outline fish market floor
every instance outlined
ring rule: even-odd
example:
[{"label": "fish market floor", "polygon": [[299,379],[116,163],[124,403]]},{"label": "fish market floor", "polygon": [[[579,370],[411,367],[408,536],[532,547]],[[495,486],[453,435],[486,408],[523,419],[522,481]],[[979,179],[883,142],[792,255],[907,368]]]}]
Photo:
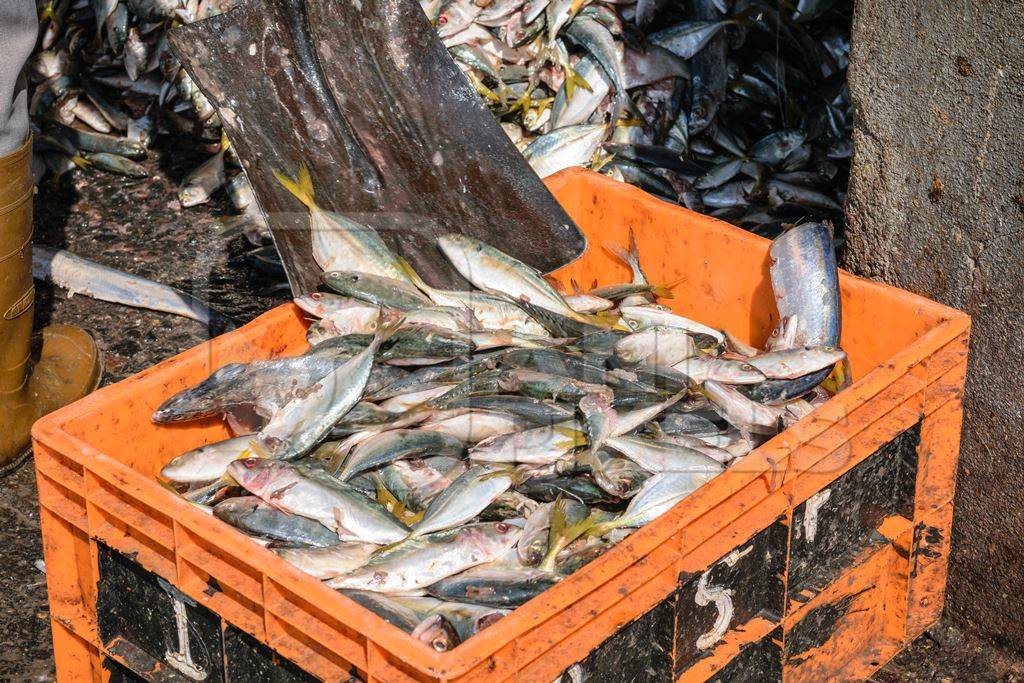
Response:
[{"label": "fish market floor", "polygon": [[[248,248],[242,238],[229,239],[217,236],[217,218],[232,213],[220,194],[208,205],[181,210],[175,197],[178,182],[206,156],[202,152],[183,154],[171,140],[159,139],[156,153],[144,162],[151,176],[143,180],[127,180],[98,172],[76,172],[56,187],[46,180],[36,199],[36,242],[68,249],[78,255],[190,291],[242,322],[284,300],[282,293],[266,295],[267,281],[241,257]],[[0,680],[47,681],[53,678],[53,662],[34,473],[30,462],[3,481],[0,487],[0,546],[4,552],[0,571]],[[105,364],[104,383],[114,382],[203,341],[207,334],[202,325],[182,318],[98,302],[83,296],[70,297],[48,285],[37,285],[37,323],[78,323],[94,332],[102,348]],[[980,680],[989,681],[1024,681],[1024,662],[1009,657],[989,643],[951,626],[942,625],[923,637],[871,679],[875,682]]]}]

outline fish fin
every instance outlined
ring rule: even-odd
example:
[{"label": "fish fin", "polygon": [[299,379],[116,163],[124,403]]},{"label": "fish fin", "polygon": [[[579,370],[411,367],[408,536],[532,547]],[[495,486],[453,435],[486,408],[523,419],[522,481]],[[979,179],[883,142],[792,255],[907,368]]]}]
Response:
[{"label": "fish fin", "polygon": [[836,394],[841,390],[849,385],[852,381],[849,370],[849,360],[845,358],[836,364],[826,379],[822,382],[821,386],[832,395]]},{"label": "fish fin", "polygon": [[549,274],[543,274],[542,276],[545,281],[557,292],[561,295],[565,296],[565,290],[564,285],[561,280]]},{"label": "fish fin", "polygon": [[584,519],[574,524],[567,525],[562,499],[560,495],[556,500],[552,512],[548,551],[538,568],[548,571],[553,571],[558,553],[572,542],[592,529],[601,520],[603,515],[600,511],[593,511]]},{"label": "fish fin", "polygon": [[273,173],[278,182],[296,198],[311,210],[317,209],[314,199],[314,192],[311,177],[307,166],[303,163],[301,163],[298,176],[295,180],[274,169]]},{"label": "fish fin", "polygon": [[563,500],[561,492],[556,498],[552,506],[551,519],[549,527],[548,546],[547,552],[538,567],[550,572],[554,566],[554,560],[559,550],[558,545],[564,533],[566,524],[566,517],[562,502]]},{"label": "fish fin", "polygon": [[478,94],[483,97],[483,98],[492,102],[503,102],[503,97],[494,92],[491,88],[487,87],[482,81],[472,70],[464,72],[467,78],[474,87]]},{"label": "fish fin", "polygon": [[567,443],[573,446],[581,446],[587,444],[587,438],[581,431],[568,427],[555,426],[553,429],[556,433],[565,437],[569,440]]},{"label": "fish fin", "polygon": [[670,299],[674,297],[673,289],[687,279],[686,277],[682,277],[674,281],[666,284],[652,286],[651,291],[654,294],[659,298],[665,298]]},{"label": "fish fin", "polygon": [[374,472],[372,479],[375,485],[377,502],[381,505],[397,518],[401,519],[401,513],[404,512],[404,506],[387,488],[379,476]]},{"label": "fish fin", "polygon": [[591,171],[599,172],[612,161],[613,161],[616,155],[614,154],[604,154],[599,148],[591,161]]},{"label": "fish fin", "polygon": [[577,88],[581,88],[589,92],[593,93],[593,88],[590,83],[568,64],[563,65],[565,73],[564,79],[566,99],[567,101],[572,99]]},{"label": "fish fin", "polygon": [[251,218],[245,214],[240,214],[221,218],[217,220],[217,236],[224,238],[234,237],[244,233],[245,226],[255,225]]},{"label": "fish fin", "polygon": [[509,108],[507,114],[511,114],[517,111],[521,111],[524,115],[530,107],[532,100],[532,93],[534,88],[534,84],[529,84],[524,92]]},{"label": "fish fin", "polygon": [[231,148],[231,143],[226,133],[222,128],[220,143],[220,151],[224,152]]},{"label": "fish fin", "polygon": [[200,504],[210,499],[219,491],[230,486],[238,485],[232,476],[225,474],[216,480],[199,488],[180,494],[184,499],[193,504]]},{"label": "fish fin", "polygon": [[70,157],[71,161],[78,167],[83,169],[88,168],[91,164],[88,160],[81,156],[76,154]]}]

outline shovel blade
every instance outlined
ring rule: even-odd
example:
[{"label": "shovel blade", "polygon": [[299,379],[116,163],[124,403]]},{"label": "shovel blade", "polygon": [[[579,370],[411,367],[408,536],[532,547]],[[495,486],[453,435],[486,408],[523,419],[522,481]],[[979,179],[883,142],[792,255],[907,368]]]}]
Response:
[{"label": "shovel blade", "polygon": [[282,258],[294,295],[310,292],[319,286],[321,272],[313,257],[307,209],[274,178],[274,170],[294,177],[303,163],[309,168],[318,206],[375,227],[392,249],[412,264],[427,282],[442,288],[465,284],[436,247],[436,236],[456,231],[488,242],[546,273],[582,255],[586,240],[512,144],[448,54],[415,0],[252,0],[233,11],[175,29],[169,36],[174,53],[214,107],[249,177]]}]

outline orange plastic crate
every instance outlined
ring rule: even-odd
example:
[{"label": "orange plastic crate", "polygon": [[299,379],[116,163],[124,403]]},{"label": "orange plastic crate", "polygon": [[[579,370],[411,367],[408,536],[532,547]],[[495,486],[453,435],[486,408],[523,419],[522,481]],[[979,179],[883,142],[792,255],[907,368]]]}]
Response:
[{"label": "orange plastic crate", "polygon": [[[57,672],[61,681],[108,680],[264,680],[346,680],[353,676],[367,681],[550,681],[573,668],[598,680],[815,680],[864,678],[939,618],[943,604],[970,322],[967,315],[906,292],[842,273],[843,340],[857,383],[598,559],[451,652],[437,653],[161,487],[154,478],[163,463],[184,450],[228,436],[219,420],[157,427],[148,418],[164,399],[227,363],[296,354],[305,349],[303,317],[294,305],[280,306],[247,325],[79,401],[38,422],[33,431]],[[575,169],[553,177],[548,185],[589,239],[587,254],[554,275],[588,284],[623,281],[629,273],[601,247],[608,241],[623,244],[634,229],[647,275],[657,282],[677,282],[672,307],[691,318],[728,329],[747,342],[763,343],[777,321],[769,277],[768,241],[721,222],[654,199],[636,188]]]}]

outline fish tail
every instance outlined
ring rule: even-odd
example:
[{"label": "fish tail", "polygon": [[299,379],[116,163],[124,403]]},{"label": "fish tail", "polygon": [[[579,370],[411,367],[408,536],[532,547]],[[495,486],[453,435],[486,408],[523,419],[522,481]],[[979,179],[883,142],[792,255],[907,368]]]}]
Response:
[{"label": "fish tail", "polygon": [[560,544],[566,528],[566,519],[562,496],[560,493],[556,498],[552,507],[548,546],[545,556],[541,562],[539,568],[549,572],[553,570],[555,566],[555,559],[558,553],[561,549]]},{"label": "fish tail", "polygon": [[307,166],[303,162],[299,168],[298,178],[293,179],[274,169],[273,173],[278,182],[296,198],[311,210],[317,209],[314,198],[314,191],[310,174]]},{"label": "fish tail", "polygon": [[413,285],[429,296],[432,289],[418,274],[408,262],[403,257],[396,255],[395,258],[399,267],[408,278]]},{"label": "fish tail", "polygon": [[640,267],[640,255],[634,229],[631,225],[628,232],[628,252],[631,258],[631,264],[634,265],[638,270]]},{"label": "fish tail", "polygon": [[539,567],[549,572],[554,570],[557,554],[575,540],[591,530],[603,517],[602,513],[598,511],[591,512],[586,518],[574,524],[566,525],[565,506],[565,501],[560,494],[555,500],[552,510],[548,549],[546,554]]},{"label": "fish tail", "polygon": [[217,226],[217,233],[219,237],[226,238],[233,237],[243,233],[244,227],[252,222],[250,218],[245,214],[241,214],[223,218],[218,221]]},{"label": "fish tail", "polygon": [[614,256],[626,265],[632,270],[638,266],[638,261],[634,260],[632,252],[615,243],[609,242],[605,244],[605,248]]}]

